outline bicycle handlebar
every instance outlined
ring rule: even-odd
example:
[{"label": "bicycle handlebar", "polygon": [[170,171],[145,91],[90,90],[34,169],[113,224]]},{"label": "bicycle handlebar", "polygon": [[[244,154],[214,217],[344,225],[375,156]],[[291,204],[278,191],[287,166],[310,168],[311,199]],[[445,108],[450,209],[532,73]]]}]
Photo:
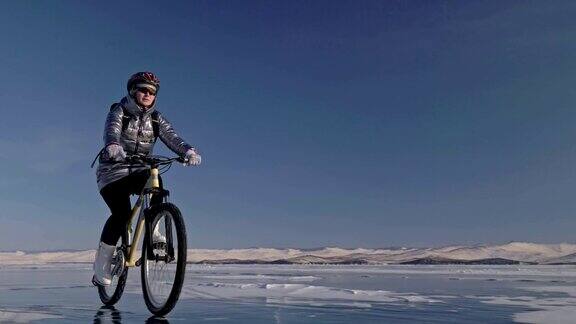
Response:
[{"label": "bicycle handlebar", "polygon": [[174,162],[186,163],[185,159],[181,157],[172,157],[172,158],[164,156],[156,155],[131,155],[126,157],[124,161],[117,162],[115,163],[120,163],[139,164],[152,166],[156,165],[156,166],[172,164]]}]

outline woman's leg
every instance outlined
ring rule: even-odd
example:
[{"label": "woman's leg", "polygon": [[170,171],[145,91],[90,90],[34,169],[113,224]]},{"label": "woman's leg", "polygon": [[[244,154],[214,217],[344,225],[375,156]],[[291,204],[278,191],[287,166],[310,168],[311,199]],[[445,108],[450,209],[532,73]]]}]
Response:
[{"label": "woman's leg", "polygon": [[129,219],[131,212],[130,191],[129,185],[130,177],[126,177],[110,184],[104,187],[100,192],[101,195],[111,211],[111,215],[106,222],[102,231],[101,237],[101,241],[109,245],[115,245],[122,234],[126,229],[126,225]]}]

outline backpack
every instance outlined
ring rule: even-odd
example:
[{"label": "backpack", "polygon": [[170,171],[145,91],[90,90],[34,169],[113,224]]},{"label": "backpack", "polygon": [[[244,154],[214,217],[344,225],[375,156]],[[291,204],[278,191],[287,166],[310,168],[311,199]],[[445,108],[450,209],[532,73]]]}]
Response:
[{"label": "backpack", "polygon": [[[111,111],[118,105],[120,105],[123,111],[122,122],[122,133],[126,130],[128,126],[130,118],[130,114],[125,107],[119,103],[115,103],[111,105],[110,110]],[[154,141],[155,143],[159,135],[159,112],[155,110],[151,113],[152,125],[154,137]],[[105,147],[99,151],[99,152],[94,159],[91,165],[92,169],[95,164],[96,160],[101,156],[104,151]]]}]

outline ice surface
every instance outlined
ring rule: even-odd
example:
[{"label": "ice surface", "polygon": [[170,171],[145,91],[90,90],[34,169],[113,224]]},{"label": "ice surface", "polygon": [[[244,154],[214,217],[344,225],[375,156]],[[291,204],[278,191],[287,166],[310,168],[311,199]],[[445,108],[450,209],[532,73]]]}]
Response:
[{"label": "ice surface", "polygon": [[[269,302],[275,303],[321,305],[335,305],[342,304],[352,307],[370,307],[378,303],[421,302],[427,303],[440,301],[446,303],[455,298],[463,298],[475,299],[487,304],[519,307],[533,310],[517,312],[512,319],[522,323],[573,323],[576,316],[576,266],[570,266],[461,266],[457,265],[445,266],[333,266],[277,266],[261,265],[251,267],[254,272],[267,273],[268,279],[282,280],[283,276],[275,276],[274,273],[291,272],[314,275],[317,281],[324,277],[359,274],[367,278],[385,275],[400,275],[407,279],[414,275],[425,278],[441,276],[449,280],[456,279],[467,281],[507,282],[511,285],[521,285],[516,288],[520,295],[504,296],[453,296],[416,293],[402,293],[385,290],[369,290],[347,289],[319,285],[291,284],[269,284],[214,282],[196,285],[188,285],[185,289],[187,298],[199,297],[210,298],[251,298],[264,297]],[[229,265],[216,268],[229,273],[244,271],[249,267]],[[522,290],[545,295],[521,295]],[[563,284],[555,286],[541,285],[544,283]],[[198,266],[208,271],[211,266]],[[559,296],[549,296],[552,292]],[[220,280],[227,277],[220,275]]]},{"label": "ice surface", "polygon": [[[206,319],[221,318],[225,321],[254,322],[295,321],[328,323],[342,321],[358,323],[392,322],[399,323],[425,322],[430,318],[443,323],[477,322],[482,323],[507,323],[514,321],[525,323],[572,323],[576,315],[576,266],[404,266],[396,265],[364,266],[342,265],[191,265],[187,266],[186,278],[181,297],[174,314],[174,323],[191,319]],[[123,322],[144,322],[149,315],[143,303],[138,269],[131,270],[125,294],[117,310],[102,310],[95,289],[88,283],[92,274],[89,264],[57,264],[27,265],[0,266],[0,322],[59,322],[76,323],[121,316]]]},{"label": "ice surface", "polygon": [[206,275],[196,275],[195,278],[214,279],[241,280],[267,280],[276,281],[285,280],[297,282],[306,282],[315,281],[321,278],[314,276],[279,276],[260,274],[243,274],[235,275],[223,274],[219,275],[213,274],[208,274]]},{"label": "ice surface", "polygon": [[[219,299],[240,298],[266,298],[277,302],[287,300],[293,303],[297,301],[300,303],[317,303],[330,304],[333,302],[342,303],[342,301],[351,302],[365,302],[388,303],[411,302],[440,302],[437,300],[416,294],[404,293],[399,293],[381,290],[371,290],[345,289],[333,287],[319,286],[300,284],[288,284],[246,283],[247,284],[212,282],[203,284],[187,285],[183,288],[181,298],[215,298]],[[361,305],[365,307],[366,303]]]},{"label": "ice surface", "polygon": [[28,323],[32,321],[36,321],[46,319],[55,319],[62,318],[61,316],[42,312],[25,311],[15,310],[0,310],[0,323]]},{"label": "ice surface", "polygon": [[545,281],[556,280],[576,280],[576,266],[527,265],[521,266],[476,265],[472,266],[466,265],[310,265],[306,266],[298,265],[204,265],[193,265],[197,269],[225,269],[235,272],[249,269],[269,274],[280,273],[288,271],[297,273],[302,276],[309,275],[322,277],[321,273],[332,274],[361,274],[366,276],[391,274],[406,275],[445,275],[455,279],[466,278],[485,280],[491,279],[496,280],[541,280]]},{"label": "ice surface", "polygon": [[547,293],[560,293],[565,296],[559,297],[551,297],[539,298],[532,296],[519,296],[511,298],[506,296],[480,297],[485,303],[501,305],[520,306],[528,307],[537,310],[535,311],[522,312],[514,315],[514,320],[521,323],[574,323],[576,318],[576,286],[541,286],[537,287],[525,287],[521,289],[532,291]]}]

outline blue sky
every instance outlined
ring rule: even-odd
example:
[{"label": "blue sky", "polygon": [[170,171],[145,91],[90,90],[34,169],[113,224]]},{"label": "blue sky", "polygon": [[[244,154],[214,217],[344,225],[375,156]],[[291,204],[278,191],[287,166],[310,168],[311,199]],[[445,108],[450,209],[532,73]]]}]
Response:
[{"label": "blue sky", "polygon": [[[59,1],[1,2],[0,85],[1,112],[0,161],[4,171],[0,185],[0,250],[94,249],[109,211],[97,191],[91,160],[102,145],[102,131],[108,107],[125,95],[125,81],[134,71],[152,70],[162,79],[157,107],[179,132],[204,155],[203,166],[196,168],[175,167],[164,177],[173,199],[185,213],[191,247],[208,248],[343,246],[347,247],[428,246],[526,241],[548,243],[575,242],[576,136],[576,92],[572,86],[576,69],[576,6],[573,2],[505,1],[210,1],[170,2],[142,1],[135,3]],[[169,153],[159,143],[155,153]]]}]

